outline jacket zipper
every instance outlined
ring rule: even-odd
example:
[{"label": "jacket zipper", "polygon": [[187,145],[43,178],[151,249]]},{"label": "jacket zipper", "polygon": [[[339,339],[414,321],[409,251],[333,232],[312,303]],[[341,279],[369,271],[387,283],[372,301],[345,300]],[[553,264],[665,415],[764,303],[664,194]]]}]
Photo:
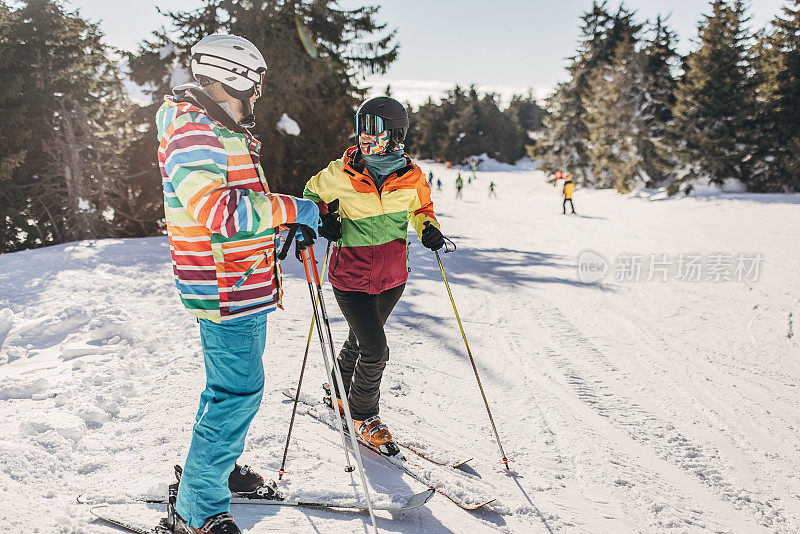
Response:
[{"label": "jacket zipper", "polygon": [[260,251],[256,253],[262,255],[253,262],[250,266],[243,274],[234,284],[231,289],[231,292],[238,290],[246,281],[250,277],[254,271],[266,258],[266,251]]}]

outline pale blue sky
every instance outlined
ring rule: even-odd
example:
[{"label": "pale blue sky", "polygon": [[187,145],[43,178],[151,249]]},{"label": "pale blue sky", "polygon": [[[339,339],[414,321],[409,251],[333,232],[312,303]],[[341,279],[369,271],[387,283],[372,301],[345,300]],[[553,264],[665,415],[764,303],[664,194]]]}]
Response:
[{"label": "pale blue sky", "polygon": [[[394,89],[396,97],[420,104],[430,93],[437,97],[456,83],[476,83],[482,90],[493,90],[506,95],[533,87],[538,97],[544,97],[565,75],[566,58],[574,53],[580,14],[591,6],[591,0],[393,0],[377,1],[341,0],[342,7],[370,4],[382,4],[380,19],[397,28],[401,48],[399,58],[386,75],[369,81],[381,92],[388,82]],[[100,21],[108,43],[131,50],[155,28],[167,22],[155,12],[154,0],[130,0],[123,2],[111,2],[107,0],[71,0],[71,5],[79,9],[85,17]],[[627,0],[624,5],[638,12],[640,18],[654,18],[658,13],[671,14],[670,23],[681,39],[680,51],[686,53],[697,33],[697,25],[702,13],[709,13],[707,0]],[[787,3],[782,0],[751,0],[749,11],[753,27],[762,27]],[[161,9],[190,9],[201,5],[201,0],[157,0]],[[609,6],[617,6],[619,2],[609,1]]]}]

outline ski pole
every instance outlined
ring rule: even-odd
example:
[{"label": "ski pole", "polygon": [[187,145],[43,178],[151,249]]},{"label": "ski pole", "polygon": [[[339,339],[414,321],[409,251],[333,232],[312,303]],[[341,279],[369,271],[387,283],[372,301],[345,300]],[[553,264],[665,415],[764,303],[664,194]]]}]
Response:
[{"label": "ski pole", "polygon": [[[280,481],[284,473],[293,426],[299,401],[299,398],[311,342],[313,336],[315,321],[314,315],[312,317],[304,355],[301,367],[298,383],[296,390],[292,413],[286,440],[281,467],[278,472],[279,476]],[[323,265],[322,276],[324,278],[326,272],[331,243],[329,240],[327,247]],[[347,461],[349,470],[352,471],[352,466],[349,465],[349,455]]]},{"label": "ski pole", "polygon": [[[322,347],[324,361],[326,369],[326,374],[329,380],[331,380],[331,372],[326,353],[326,344],[320,324],[319,311],[317,305],[317,299],[315,293],[313,279],[308,265],[309,261],[307,260],[308,254],[304,249],[301,254],[308,283],[313,309],[312,327],[316,325]],[[345,471],[350,472],[354,471],[354,467],[350,464],[350,460],[347,448],[346,440],[341,422],[338,425],[346,459],[346,464]]]},{"label": "ski pole", "polygon": [[467,351],[487,412],[501,455],[501,460],[505,465],[507,470],[510,470],[507,457],[505,453],[487,400],[479,375],[478,370],[469,346],[465,333],[452,293],[448,280],[446,276],[440,256],[438,252],[434,250],[443,278],[460,330]]},{"label": "ski pole", "polygon": [[[337,363],[333,357],[334,349],[329,322],[325,306],[321,284],[312,246],[301,251],[301,253],[311,294],[312,303],[323,355],[328,380],[332,383],[335,377],[339,391],[345,392],[343,380]],[[368,508],[374,533],[378,534],[377,525],[358,443],[356,437],[347,396],[343,394],[342,401],[347,426],[356,462],[358,466]],[[337,421],[346,455],[348,454],[341,418],[334,416]],[[329,361],[323,328],[324,323],[331,356]],[[319,309],[317,307],[317,303],[312,286],[312,273],[313,275],[313,283],[316,287]],[[332,408],[338,416],[338,407],[332,401]]]}]

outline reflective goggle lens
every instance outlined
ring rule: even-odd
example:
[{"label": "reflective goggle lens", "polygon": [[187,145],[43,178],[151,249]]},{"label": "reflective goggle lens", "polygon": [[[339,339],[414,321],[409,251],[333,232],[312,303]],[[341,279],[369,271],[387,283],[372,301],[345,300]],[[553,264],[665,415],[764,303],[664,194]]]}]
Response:
[{"label": "reflective goggle lens", "polygon": [[364,114],[362,115],[356,115],[355,120],[355,130],[356,134],[365,133],[369,135],[377,135],[385,130],[384,122],[382,118],[378,116],[369,114]]}]

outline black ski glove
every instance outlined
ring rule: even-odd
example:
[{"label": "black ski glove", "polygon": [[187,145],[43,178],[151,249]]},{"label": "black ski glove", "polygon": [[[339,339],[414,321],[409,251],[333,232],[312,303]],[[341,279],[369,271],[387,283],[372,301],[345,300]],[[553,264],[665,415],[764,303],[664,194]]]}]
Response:
[{"label": "black ski glove", "polygon": [[331,212],[321,215],[322,224],[319,229],[320,236],[330,241],[337,241],[342,238],[341,222],[339,219],[338,213],[329,213]]},{"label": "black ski glove", "polygon": [[429,222],[426,222],[421,237],[421,241],[423,245],[433,251],[437,251],[444,246],[445,242],[444,236],[439,229]]},{"label": "black ski glove", "polygon": [[301,251],[312,246],[317,238],[316,232],[311,227],[306,225],[300,224],[298,230],[302,237],[302,239],[296,239],[297,246]]},{"label": "black ski glove", "polygon": [[313,245],[317,236],[314,230],[309,226],[296,223],[285,224],[289,231],[281,249],[277,256],[280,261],[284,260],[287,256],[291,245],[294,240],[295,243],[295,256],[300,260],[300,252]]},{"label": "black ski glove", "polygon": [[328,212],[321,215],[321,219],[322,223],[319,229],[320,237],[323,237],[332,242],[338,241],[342,236],[342,227],[338,212],[339,200],[337,198],[328,204]]}]

